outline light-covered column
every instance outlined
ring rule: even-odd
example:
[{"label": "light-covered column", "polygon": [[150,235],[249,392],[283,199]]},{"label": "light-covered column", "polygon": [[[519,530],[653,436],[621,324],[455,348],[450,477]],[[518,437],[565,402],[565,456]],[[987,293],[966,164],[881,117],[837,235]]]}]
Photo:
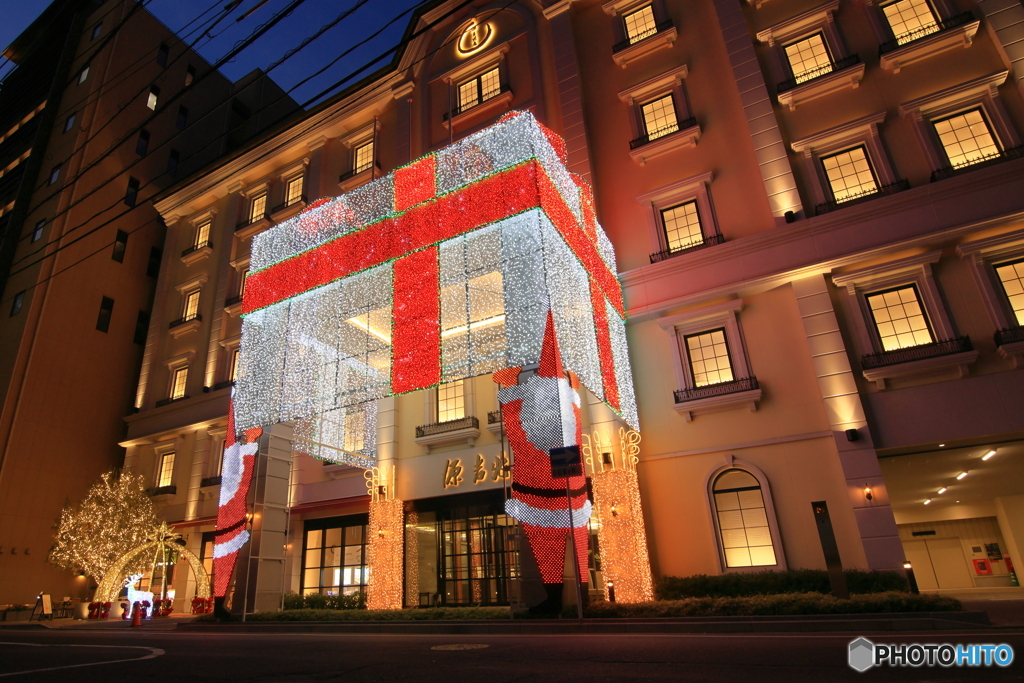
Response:
[{"label": "light-covered column", "polygon": [[367,562],[370,573],[367,590],[367,608],[372,609],[399,609],[403,607],[405,521],[404,516],[404,503],[396,494],[397,472],[397,397],[389,397],[377,401],[377,466],[366,472],[367,487],[370,497],[367,548]]}]

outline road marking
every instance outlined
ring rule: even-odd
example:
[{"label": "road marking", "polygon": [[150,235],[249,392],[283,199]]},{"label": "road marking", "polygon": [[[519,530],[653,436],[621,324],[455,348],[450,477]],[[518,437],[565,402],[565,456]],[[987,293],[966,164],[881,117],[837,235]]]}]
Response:
[{"label": "road marking", "polygon": [[4,677],[27,674],[106,664],[140,661],[154,658],[164,655],[165,651],[159,648],[139,646],[95,645],[71,644],[46,644],[15,642],[0,642],[0,645],[16,645],[34,647],[76,647],[99,648],[130,649],[139,649],[148,650],[150,654],[140,657],[126,659],[112,660],[37,669],[7,673],[0,673],[0,677]]}]

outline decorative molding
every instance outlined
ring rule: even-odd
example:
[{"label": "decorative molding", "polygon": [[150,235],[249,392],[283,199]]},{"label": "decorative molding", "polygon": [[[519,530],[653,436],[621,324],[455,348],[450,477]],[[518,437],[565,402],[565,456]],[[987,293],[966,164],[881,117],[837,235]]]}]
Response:
[{"label": "decorative molding", "polygon": [[312,152],[325,146],[329,139],[327,136],[321,135],[307,142],[306,145],[307,149]]},{"label": "decorative molding", "polygon": [[831,1],[811,9],[784,21],[778,23],[757,33],[757,41],[773,46],[778,42],[784,41],[804,31],[810,30],[825,22],[834,20],[832,16],[838,9],[840,0],[831,0]]},{"label": "decorative molding", "polygon": [[415,81],[411,80],[403,83],[392,86],[391,90],[392,96],[395,100],[406,98],[411,95],[415,88]]},{"label": "decorative molding", "polygon": [[853,65],[807,81],[793,88],[778,94],[778,102],[792,111],[796,109],[798,105],[808,102],[841,90],[858,88],[865,72],[865,64],[861,61]]},{"label": "decorative molding", "polygon": [[846,288],[848,294],[855,295],[857,289],[868,289],[886,285],[893,275],[909,272],[918,271],[924,266],[936,263],[941,259],[942,250],[934,250],[916,255],[865,268],[832,275],[832,281],[837,287]]},{"label": "decorative molding", "polygon": [[284,168],[276,174],[282,182],[286,181],[299,174],[304,173],[310,162],[309,157],[303,157],[302,159]]},{"label": "decorative molding", "polygon": [[197,317],[184,323],[169,328],[170,335],[176,339],[188,334],[199,330],[201,326],[201,318],[197,316]]},{"label": "decorative molding", "polygon": [[862,371],[863,376],[869,381],[875,383],[879,390],[886,390],[888,380],[930,374],[949,369],[956,369],[960,378],[966,377],[969,373],[969,365],[975,362],[980,352],[975,350],[918,360],[870,369]]},{"label": "decorative molding", "polygon": [[980,97],[987,96],[993,98],[998,98],[998,89],[1005,81],[1009,73],[1007,69],[961,83],[927,95],[904,102],[899,105],[900,116],[927,116],[948,108],[953,109],[971,104]]},{"label": "decorative molding", "polygon": [[819,439],[831,439],[834,434],[830,430],[791,435],[748,442],[735,443],[722,446],[714,446],[685,451],[678,451],[649,456],[641,455],[640,464],[650,461],[675,458],[698,456],[714,453],[725,452],[727,464],[731,464],[729,451],[736,451],[773,445]]},{"label": "decorative molding", "polygon": [[547,7],[542,10],[543,14],[549,21],[562,14],[568,11],[571,5],[572,0],[560,0]]},{"label": "decorative molding", "polygon": [[618,93],[618,98],[624,103],[631,105],[651,95],[670,90],[684,81],[688,75],[688,65],[683,65],[642,82]]},{"label": "decorative molding", "polygon": [[701,136],[701,130],[699,123],[695,125],[670,133],[638,147],[630,150],[630,157],[639,165],[643,166],[651,159],[681,149],[695,147]]},{"label": "decorative molding", "polygon": [[[496,111],[509,108],[514,95],[511,90],[505,90],[498,95],[492,97],[453,116],[450,123],[457,128],[468,121],[481,119],[489,116],[493,116]],[[446,131],[449,126],[449,120],[443,120],[442,124]]]},{"label": "decorative molding", "polygon": [[164,365],[170,370],[187,365],[191,365],[194,361],[196,357],[195,351],[189,351],[165,360]]},{"label": "decorative molding", "polygon": [[180,257],[181,261],[187,266],[191,266],[196,263],[212,255],[213,251],[212,246],[208,243],[204,246],[197,249],[189,250]]},{"label": "decorative molding", "polygon": [[498,44],[486,51],[468,58],[465,62],[454,67],[448,71],[432,78],[431,82],[444,81],[456,81],[469,76],[475,72],[484,70],[493,65],[501,63],[511,48],[509,39],[502,43]]},{"label": "decorative molding", "polygon": [[747,407],[751,413],[757,410],[757,403],[762,397],[762,389],[756,389],[691,400],[683,403],[673,403],[674,410],[684,416],[688,423],[693,421],[694,417],[698,415]]},{"label": "decorative molding", "polygon": [[877,134],[877,125],[883,122],[886,116],[886,112],[884,110],[819,132],[801,139],[792,141],[789,146],[797,153],[808,153],[820,148],[842,143],[866,133]]},{"label": "decorative molding", "polygon": [[644,58],[648,55],[661,50],[671,48],[674,44],[678,37],[678,32],[675,26],[671,26],[643,39],[628,47],[612,54],[612,60],[624,70],[631,63]]},{"label": "decorative molding", "polygon": [[192,278],[175,286],[175,289],[182,295],[191,290],[203,287],[209,281],[209,274],[204,272],[199,274]]},{"label": "decorative molding", "polygon": [[880,67],[895,74],[900,72],[902,67],[927,59],[935,55],[960,48],[970,48],[981,22],[977,20],[958,27],[938,31],[926,37],[912,41],[897,49],[880,55]]},{"label": "decorative molding", "polygon": [[475,445],[476,439],[480,437],[480,432],[479,428],[467,428],[414,438],[415,443],[422,446],[427,454],[431,453],[432,449],[444,446],[448,446],[462,444],[471,447]]}]

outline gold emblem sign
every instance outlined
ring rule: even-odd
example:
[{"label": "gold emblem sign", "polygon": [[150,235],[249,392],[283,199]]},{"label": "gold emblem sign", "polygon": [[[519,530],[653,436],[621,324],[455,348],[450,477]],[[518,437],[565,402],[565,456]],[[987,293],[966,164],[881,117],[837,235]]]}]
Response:
[{"label": "gold emblem sign", "polygon": [[457,45],[458,52],[463,56],[467,56],[476,53],[485,47],[491,39],[493,32],[492,27],[490,23],[479,23],[474,19],[460,35]]}]

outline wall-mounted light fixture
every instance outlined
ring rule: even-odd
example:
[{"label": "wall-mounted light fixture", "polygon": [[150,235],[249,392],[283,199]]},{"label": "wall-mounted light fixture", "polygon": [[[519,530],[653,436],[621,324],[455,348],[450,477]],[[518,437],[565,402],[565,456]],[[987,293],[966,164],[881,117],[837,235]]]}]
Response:
[{"label": "wall-mounted light fixture", "polygon": [[964,471],[957,475],[956,480],[961,480],[968,476],[968,472]]},{"label": "wall-mounted light fixture", "polygon": [[927,505],[931,503],[932,502],[931,499],[927,499],[922,503],[925,505]]},{"label": "wall-mounted light fixture", "polygon": [[846,437],[849,442],[854,442],[858,441],[860,437],[858,429],[854,428],[845,430]]},{"label": "wall-mounted light fixture", "polygon": [[947,488],[945,487],[941,487],[937,492],[938,494],[942,494],[946,492],[947,490]]},{"label": "wall-mounted light fixture", "polygon": [[864,489],[864,493],[866,500],[870,501],[873,499],[873,495],[872,488],[867,484],[865,484]]},{"label": "wall-mounted light fixture", "polygon": [[992,449],[994,450],[989,450],[982,458],[983,461],[986,461],[992,457],[996,454],[996,450]]}]

